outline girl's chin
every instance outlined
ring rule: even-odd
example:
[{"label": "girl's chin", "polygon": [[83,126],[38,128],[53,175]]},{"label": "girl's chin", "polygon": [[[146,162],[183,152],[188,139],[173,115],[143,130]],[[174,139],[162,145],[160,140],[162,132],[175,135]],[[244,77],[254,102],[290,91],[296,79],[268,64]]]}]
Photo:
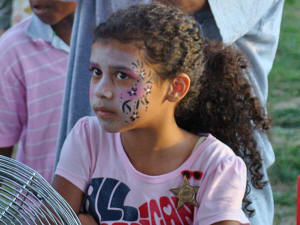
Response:
[{"label": "girl's chin", "polygon": [[112,133],[122,132],[131,130],[136,129],[139,127],[139,123],[136,121],[132,121],[131,119],[122,117],[114,116],[108,118],[102,117],[101,117],[96,114],[96,116],[101,127],[104,131]]},{"label": "girl's chin", "polygon": [[115,133],[123,131],[125,126],[120,121],[110,120],[105,120],[101,118],[100,118],[97,116],[99,123],[102,129],[107,132],[111,133]]}]

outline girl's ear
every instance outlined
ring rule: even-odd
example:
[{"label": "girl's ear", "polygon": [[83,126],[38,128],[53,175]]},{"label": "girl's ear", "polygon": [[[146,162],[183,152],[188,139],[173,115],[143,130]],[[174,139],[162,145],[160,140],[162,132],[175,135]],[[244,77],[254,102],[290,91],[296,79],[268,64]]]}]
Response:
[{"label": "girl's ear", "polygon": [[180,73],[174,78],[170,81],[170,84],[167,96],[167,99],[171,102],[177,102],[181,100],[187,93],[190,87],[190,79],[188,75],[184,73]]}]

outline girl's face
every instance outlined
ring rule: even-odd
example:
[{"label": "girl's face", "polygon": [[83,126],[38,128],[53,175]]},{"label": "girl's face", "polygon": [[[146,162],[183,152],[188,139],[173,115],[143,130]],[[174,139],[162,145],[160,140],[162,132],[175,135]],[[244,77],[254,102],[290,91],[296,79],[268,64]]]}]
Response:
[{"label": "girl's face", "polygon": [[90,90],[90,97],[91,105],[103,128],[109,132],[118,132],[141,127],[145,127],[149,125],[163,113],[162,109],[164,101],[164,97],[167,90],[168,82],[162,81],[152,69],[144,63],[142,56],[143,50],[140,50],[131,44],[124,44],[114,40],[106,41],[102,40],[94,43],[92,47],[90,62],[90,68],[92,75]]}]

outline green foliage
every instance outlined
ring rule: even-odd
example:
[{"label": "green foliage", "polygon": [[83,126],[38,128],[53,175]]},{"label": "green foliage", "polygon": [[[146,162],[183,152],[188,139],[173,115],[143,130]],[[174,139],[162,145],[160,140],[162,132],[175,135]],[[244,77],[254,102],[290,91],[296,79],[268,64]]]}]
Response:
[{"label": "green foliage", "polygon": [[295,4],[296,2],[296,0],[286,0],[286,4],[291,5]]},{"label": "green foliage", "polygon": [[300,108],[296,109],[292,108],[287,108],[289,109],[278,110],[274,110],[272,114],[273,118],[275,118],[277,119],[273,122],[277,125],[282,126],[280,127],[295,128],[300,127]]},{"label": "green foliage", "polygon": [[272,117],[273,123],[273,127],[270,133],[272,144],[274,148],[276,159],[276,163],[269,169],[269,175],[272,185],[274,195],[275,207],[275,216],[274,225],[281,224],[290,225],[295,224],[296,198],[296,187],[297,177],[300,173],[300,22],[300,1],[296,0],[286,0],[284,10],[278,49],[272,70],[269,76],[269,92],[268,109]]}]

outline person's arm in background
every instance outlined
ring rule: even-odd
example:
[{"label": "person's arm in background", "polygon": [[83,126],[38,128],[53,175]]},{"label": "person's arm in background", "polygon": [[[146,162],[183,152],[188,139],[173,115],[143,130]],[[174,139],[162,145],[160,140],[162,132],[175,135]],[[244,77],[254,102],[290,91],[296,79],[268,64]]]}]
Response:
[{"label": "person's arm in background", "polygon": [[269,10],[277,4],[276,2],[284,2],[280,0],[267,0],[263,1],[247,0],[242,1],[236,0],[221,1],[219,0],[208,0],[209,6],[221,34],[223,42],[230,44],[234,42],[238,39],[246,34],[253,29],[256,24],[264,17],[265,17]]},{"label": "person's arm in background", "polygon": [[11,23],[12,9],[12,0],[1,0],[0,3],[0,37],[5,31],[5,30],[9,28]]},{"label": "person's arm in background", "polygon": [[224,43],[232,43],[250,31],[257,23],[268,11],[273,6],[275,1],[273,0],[258,1],[250,0],[241,1],[239,0],[230,0],[226,1],[218,0],[154,0],[154,2],[158,2],[169,5],[168,4],[176,6],[186,13],[193,14],[200,10],[208,8],[211,10],[217,25],[219,29]]}]

